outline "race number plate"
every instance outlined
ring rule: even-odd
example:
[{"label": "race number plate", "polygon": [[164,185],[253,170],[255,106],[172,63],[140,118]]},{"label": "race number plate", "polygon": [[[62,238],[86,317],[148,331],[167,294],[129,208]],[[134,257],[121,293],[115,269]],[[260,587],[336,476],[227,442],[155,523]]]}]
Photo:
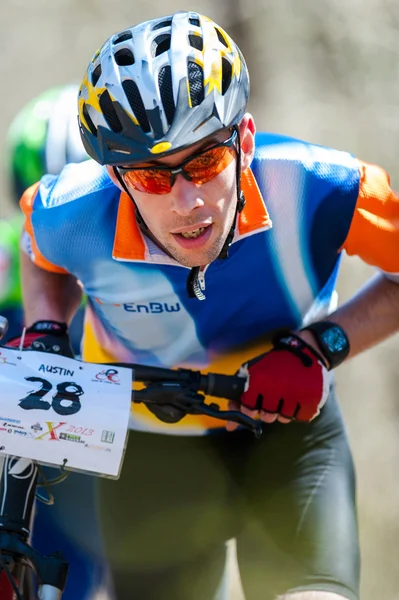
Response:
[{"label": "race number plate", "polygon": [[82,471],[102,476],[115,478],[119,476],[126,444],[130,412],[132,381],[132,370],[86,363],[59,356],[32,351],[23,352],[0,347],[0,454],[9,454],[32,459],[44,464],[62,466],[68,469]]}]

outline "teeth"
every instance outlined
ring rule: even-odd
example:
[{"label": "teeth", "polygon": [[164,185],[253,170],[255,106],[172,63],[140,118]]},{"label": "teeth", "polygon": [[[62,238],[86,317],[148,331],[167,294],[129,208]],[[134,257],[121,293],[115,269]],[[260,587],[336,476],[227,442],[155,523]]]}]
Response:
[{"label": "teeth", "polygon": [[203,232],[205,228],[203,227],[202,227],[190,232],[185,232],[181,234],[183,237],[188,238],[195,238],[199,236]]}]

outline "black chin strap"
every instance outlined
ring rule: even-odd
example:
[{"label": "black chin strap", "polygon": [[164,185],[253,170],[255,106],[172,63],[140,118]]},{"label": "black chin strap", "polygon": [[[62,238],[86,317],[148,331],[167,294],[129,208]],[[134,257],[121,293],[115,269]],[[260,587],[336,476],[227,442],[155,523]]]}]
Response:
[{"label": "black chin strap", "polygon": [[[244,194],[241,188],[241,145],[238,125],[234,125],[237,135],[237,149],[236,172],[236,182],[237,204],[235,213],[231,227],[218,257],[219,260],[225,260],[228,256],[229,250],[234,238],[237,220],[239,214],[244,208],[246,202]],[[201,266],[191,267],[187,280],[186,287],[187,293],[189,298],[196,298],[199,300],[205,300],[206,297],[200,284],[199,277]],[[119,173],[119,171],[113,166],[113,171],[115,176],[123,189],[131,199],[134,205],[136,218],[137,223],[142,232],[159,245],[159,244],[150,231],[140,213],[134,199]]]},{"label": "black chin strap", "polygon": [[224,260],[228,257],[228,253],[234,237],[236,225],[238,214],[242,212],[246,202],[245,197],[243,191],[237,188],[238,201],[236,210],[232,225],[232,226],[227,237],[220,253],[218,257],[219,260]]}]

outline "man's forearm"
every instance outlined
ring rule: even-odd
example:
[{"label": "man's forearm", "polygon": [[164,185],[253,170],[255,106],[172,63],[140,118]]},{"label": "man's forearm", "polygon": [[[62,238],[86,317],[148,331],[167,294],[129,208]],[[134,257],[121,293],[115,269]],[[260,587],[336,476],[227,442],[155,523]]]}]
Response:
[{"label": "man's forearm", "polygon": [[[377,344],[399,330],[399,284],[392,282],[382,275],[378,275],[370,280],[356,295],[328,316],[328,320],[335,322],[343,328],[347,334],[350,342],[350,352],[349,357],[355,356],[361,352]],[[305,331],[300,334],[307,342],[315,346],[315,341],[310,331]]]},{"label": "man's forearm", "polygon": [[24,252],[21,252],[21,275],[23,294],[23,301],[25,317],[25,325],[30,326],[34,321],[46,319],[70,323],[70,322],[80,303],[82,295],[81,287],[74,276],[48,272],[36,266]]}]

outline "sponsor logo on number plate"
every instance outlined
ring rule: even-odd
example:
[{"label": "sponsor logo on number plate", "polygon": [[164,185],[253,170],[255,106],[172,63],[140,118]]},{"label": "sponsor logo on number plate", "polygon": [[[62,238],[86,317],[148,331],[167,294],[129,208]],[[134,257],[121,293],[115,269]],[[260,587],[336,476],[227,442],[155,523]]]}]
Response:
[{"label": "sponsor logo on number plate", "polygon": [[[48,430],[41,434],[35,437],[35,440],[40,440],[47,439],[57,441],[59,441],[58,434],[61,433],[57,431],[59,428],[66,424],[66,422],[59,422],[56,426],[55,422],[49,422],[51,421],[47,422],[46,423]],[[49,438],[46,437],[49,436]]]},{"label": "sponsor logo on number plate", "polygon": [[104,442],[112,444],[114,441],[115,433],[110,431],[104,430],[103,429],[101,437],[101,441]]},{"label": "sponsor logo on number plate", "polygon": [[80,443],[84,443],[84,440],[81,440],[81,437],[77,435],[65,433],[61,432],[59,435],[59,439],[62,440],[70,441]]},{"label": "sponsor logo on number plate", "polygon": [[85,447],[94,450],[96,450],[110,452],[112,451],[111,448],[106,448],[106,447],[94,444],[87,444],[86,442]]},{"label": "sponsor logo on number plate", "polygon": [[92,381],[98,381],[107,383],[111,383],[119,385],[119,381],[118,372],[116,369],[111,368],[106,370],[105,369],[99,372]]}]

